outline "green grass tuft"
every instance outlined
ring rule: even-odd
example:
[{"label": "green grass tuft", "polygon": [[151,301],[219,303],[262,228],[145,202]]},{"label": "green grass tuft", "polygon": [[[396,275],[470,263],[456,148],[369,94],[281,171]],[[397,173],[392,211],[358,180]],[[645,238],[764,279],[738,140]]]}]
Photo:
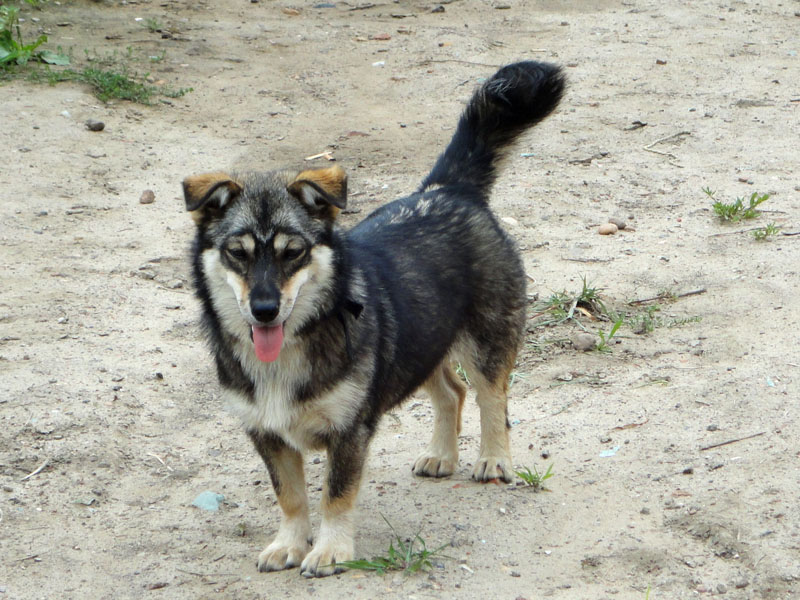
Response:
[{"label": "green grass tuft", "polygon": [[727,204],[720,201],[715,198],[716,192],[707,187],[702,190],[712,201],[712,208],[719,219],[726,222],[731,222],[735,223],[743,220],[756,218],[760,213],[757,209],[758,206],[769,199],[769,194],[762,194],[760,195],[756,192],[752,193],[746,206],[744,197],[737,198],[733,203]]},{"label": "green grass tuft", "polygon": [[535,491],[543,490],[547,490],[542,483],[554,475],[552,471],[553,464],[551,463],[544,474],[539,473],[534,465],[532,472],[528,467],[524,466],[519,470],[515,470],[516,475],[525,482],[528,486],[533,487]]},{"label": "green grass tuft", "polygon": [[418,533],[412,538],[404,541],[397,533],[386,517],[381,515],[393,534],[393,540],[391,540],[386,555],[375,557],[371,559],[360,559],[336,563],[337,565],[348,569],[370,571],[382,575],[389,571],[402,571],[408,573],[415,573],[421,570],[426,571],[432,568],[432,561],[433,557],[444,558],[450,558],[439,553],[447,544],[441,546],[434,550],[428,550],[425,540]]},{"label": "green grass tuft", "polygon": [[779,228],[777,227],[775,223],[770,223],[765,227],[756,229],[753,233],[754,238],[758,241],[764,241],[774,236],[779,232]]}]

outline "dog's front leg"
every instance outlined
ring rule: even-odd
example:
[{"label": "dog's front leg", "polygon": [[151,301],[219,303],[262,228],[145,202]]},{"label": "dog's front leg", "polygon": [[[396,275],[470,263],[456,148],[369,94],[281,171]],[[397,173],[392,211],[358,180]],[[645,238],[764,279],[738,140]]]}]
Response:
[{"label": "dog's front leg", "polygon": [[250,431],[250,435],[269,472],[276,495],[283,514],[278,532],[274,540],[259,554],[257,566],[260,572],[273,571],[299,566],[311,548],[311,531],[302,456],[299,452],[288,446],[279,438],[268,433]]},{"label": "dog's front leg", "polygon": [[359,489],[364,464],[371,435],[365,427],[361,426],[349,435],[338,437],[329,444],[327,452],[328,466],[321,507],[322,519],[319,535],[312,550],[306,557],[301,566],[301,573],[307,577],[325,577],[345,570],[338,563],[352,560],[354,556],[353,525],[353,512]]}]

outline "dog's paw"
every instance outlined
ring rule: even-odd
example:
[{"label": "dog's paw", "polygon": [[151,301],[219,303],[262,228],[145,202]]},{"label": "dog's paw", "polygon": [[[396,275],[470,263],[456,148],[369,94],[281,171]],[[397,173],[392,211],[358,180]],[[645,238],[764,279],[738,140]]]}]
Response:
[{"label": "dog's paw", "polygon": [[348,561],[353,560],[354,550],[352,540],[340,540],[337,542],[332,541],[325,543],[320,540],[302,562],[301,570],[301,574],[306,577],[324,577],[343,572],[346,568],[336,564]]},{"label": "dog's paw", "polygon": [[473,470],[472,477],[475,480],[481,482],[487,482],[498,479],[509,484],[512,480],[513,471],[510,457],[504,456],[489,456],[487,457],[480,457]]},{"label": "dog's paw", "polygon": [[435,455],[429,452],[425,452],[418,457],[412,468],[414,475],[418,476],[433,477],[437,478],[450,476],[454,473],[458,459],[454,459]]},{"label": "dog's paw", "polygon": [[267,572],[293,568],[299,566],[308,553],[310,548],[310,544],[303,542],[290,544],[281,542],[276,539],[260,553],[257,564],[259,572]]}]

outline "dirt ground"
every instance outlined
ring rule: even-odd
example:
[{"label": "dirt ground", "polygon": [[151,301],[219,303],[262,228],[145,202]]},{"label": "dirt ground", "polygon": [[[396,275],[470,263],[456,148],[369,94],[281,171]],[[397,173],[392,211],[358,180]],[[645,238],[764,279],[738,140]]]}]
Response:
[{"label": "dirt ground", "polygon": [[[0,139],[5,157],[0,180],[0,599],[67,598],[551,598],[580,599],[787,598],[800,596],[800,445],[797,275],[800,246],[800,201],[800,1],[512,0],[364,3],[266,0],[62,2],[23,10],[25,34],[49,33],[49,47],[72,49],[75,60],[116,52],[158,84],[194,91],[150,106],[99,101],[81,84],[39,85],[18,79],[0,84]],[[276,531],[280,516],[264,467],[219,397],[211,360],[200,338],[186,259],[193,226],[183,209],[179,183],[187,175],[233,167],[324,166],[326,159],[303,160],[326,151],[350,173],[350,222],[415,188],[451,135],[459,112],[474,87],[501,65],[527,57],[561,63],[571,84],[561,108],[515,149],[495,190],[494,208],[523,248],[531,298],[531,321],[510,394],[514,464],[554,470],[546,491],[470,483],[470,464],[479,450],[477,408],[467,402],[458,473],[444,481],[414,479],[409,468],[429,435],[433,413],[425,397],[415,397],[383,422],[374,444],[358,504],[357,555],[385,554],[392,534],[383,517],[404,537],[419,532],[430,548],[447,545],[429,573],[377,575],[353,571],[323,580],[304,580],[296,571],[258,574],[255,559]],[[578,352],[568,340],[581,330],[574,322],[544,328],[536,305],[558,290],[579,291],[584,280],[599,289],[608,308],[633,314],[609,343],[611,352]],[[755,192],[772,194],[757,220],[728,226],[715,219],[705,186],[726,202]],[[319,498],[325,455],[310,455],[306,461],[312,504]],[[191,506],[205,489],[225,496],[216,513]],[[760,243],[746,229],[774,222],[782,232]],[[666,302],[627,305],[665,292],[705,291]],[[607,237],[596,232],[611,216],[625,220],[629,228]],[[612,323],[580,315],[585,329],[609,333]],[[87,131],[88,118],[105,121],[104,132]],[[637,334],[649,313],[654,330]],[[156,201],[139,203],[148,188]]]}]

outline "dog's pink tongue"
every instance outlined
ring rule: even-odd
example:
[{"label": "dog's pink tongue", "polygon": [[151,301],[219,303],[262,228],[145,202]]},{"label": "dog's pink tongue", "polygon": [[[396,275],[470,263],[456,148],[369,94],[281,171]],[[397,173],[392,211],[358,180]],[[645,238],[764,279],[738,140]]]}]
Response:
[{"label": "dog's pink tongue", "polygon": [[256,356],[261,362],[272,362],[277,360],[282,346],[283,338],[283,324],[275,326],[267,327],[252,326],[252,330]]}]

